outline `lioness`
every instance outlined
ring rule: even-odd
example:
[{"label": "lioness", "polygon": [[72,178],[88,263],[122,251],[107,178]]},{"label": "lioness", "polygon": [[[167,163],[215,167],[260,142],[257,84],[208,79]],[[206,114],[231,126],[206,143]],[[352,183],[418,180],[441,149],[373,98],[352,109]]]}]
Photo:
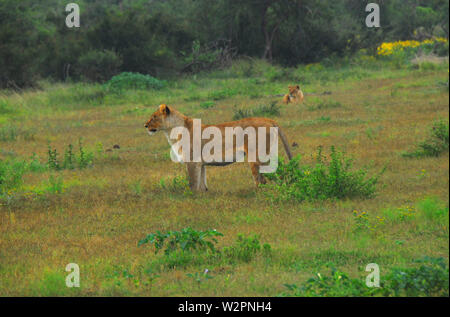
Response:
[{"label": "lioness", "polygon": [[[172,108],[162,103],[157,111],[152,114],[149,120],[145,123],[145,127],[150,135],[162,130],[167,138],[170,145],[180,161],[186,164],[190,188],[194,191],[207,191],[206,174],[205,166],[224,166],[232,163],[236,161],[236,156],[233,156],[231,160],[225,158],[226,147],[232,147],[232,153],[242,154],[248,157],[256,157],[256,160],[249,163],[254,180],[257,186],[262,183],[267,183],[260,171],[261,162],[260,155],[250,143],[249,147],[249,135],[245,135],[241,146],[237,146],[236,136],[232,137],[231,142],[225,137],[225,142],[220,143],[224,146],[224,151],[218,151],[221,156],[219,160],[213,161],[206,161],[202,156],[200,161],[194,161],[185,158],[191,157],[193,149],[195,145],[193,141],[195,130],[195,120],[184,115]],[[286,137],[275,121],[265,118],[246,118],[241,120],[223,123],[215,125],[199,125],[203,136],[204,129],[211,128],[221,132],[222,141],[227,133],[228,128],[241,128],[247,130],[247,128],[252,127],[257,131],[262,130],[266,131],[266,142],[273,141],[268,130],[275,128],[281,139],[285,150],[289,159],[293,158]],[[180,127],[184,127],[189,133],[189,151],[182,148],[176,148],[170,136],[173,129],[177,128],[176,132]],[[208,140],[206,139],[201,139],[201,145],[202,151]],[[260,137],[256,131],[256,139],[260,141]],[[178,135],[178,139],[175,141],[180,141],[182,135]]]},{"label": "lioness", "polygon": [[304,95],[299,85],[294,85],[296,86],[288,86],[289,91],[290,92],[283,97],[283,102],[286,104],[293,102],[297,103],[301,103],[303,101],[304,97]]}]

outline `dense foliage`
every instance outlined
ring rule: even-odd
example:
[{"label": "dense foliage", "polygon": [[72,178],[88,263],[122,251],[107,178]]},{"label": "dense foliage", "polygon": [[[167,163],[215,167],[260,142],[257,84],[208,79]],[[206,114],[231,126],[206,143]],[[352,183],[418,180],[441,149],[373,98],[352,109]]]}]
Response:
[{"label": "dense foliage", "polygon": [[279,294],[282,296],[326,296],[331,297],[354,296],[416,296],[448,296],[449,292],[449,270],[448,266],[443,258],[435,258],[426,257],[413,262],[420,263],[420,267],[402,268],[393,268],[390,273],[382,278],[381,287],[369,288],[362,279],[351,278],[346,274],[332,267],[330,275],[322,275],[318,273],[303,284],[299,286],[295,284],[284,284],[288,291]]},{"label": "dense foliage", "polygon": [[67,14],[64,2],[53,0],[42,2],[27,0],[1,0],[0,5],[0,87],[18,88],[33,85],[40,78],[104,81],[121,72],[135,72],[160,77],[165,77],[182,72],[196,72],[226,65],[230,59],[239,56],[261,57],[286,65],[316,62],[321,60],[350,54],[364,48],[374,50],[383,42],[414,39],[420,41],[434,36],[448,38],[448,0],[400,0],[380,1],[381,19],[382,28],[367,28],[364,22],[367,14],[364,9],[368,1],[350,0],[335,1],[301,0],[157,0],[153,1],[109,0],[79,0],[81,28],[69,28],[64,24]]},{"label": "dense foliage", "polygon": [[280,160],[276,173],[265,175],[274,182],[266,185],[271,190],[267,193],[273,200],[292,200],[296,201],[313,200],[321,200],[333,198],[369,198],[374,196],[376,191],[376,185],[380,175],[384,170],[378,175],[367,177],[367,169],[353,170],[353,160],[345,157],[343,153],[338,151],[332,145],[329,161],[322,151],[320,146],[315,157],[315,165],[311,166],[305,165],[301,165],[301,159],[299,155],[286,163]]}]

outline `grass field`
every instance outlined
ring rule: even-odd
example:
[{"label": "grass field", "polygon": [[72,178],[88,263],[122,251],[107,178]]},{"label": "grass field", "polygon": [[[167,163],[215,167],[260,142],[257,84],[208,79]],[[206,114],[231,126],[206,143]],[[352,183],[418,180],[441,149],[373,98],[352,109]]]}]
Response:
[{"label": "grass field", "polygon": [[[22,178],[2,194],[0,202],[0,296],[130,296],[276,296],[289,291],[285,284],[300,285],[316,274],[329,275],[332,265],[353,278],[364,280],[367,275],[365,268],[368,263],[378,263],[382,279],[393,267],[414,267],[413,261],[424,257],[443,258],[448,265],[449,247],[448,202],[449,198],[449,150],[437,157],[406,158],[401,153],[414,150],[418,143],[426,139],[434,121],[449,116],[448,62],[396,69],[390,66],[326,68],[318,64],[293,69],[306,96],[302,105],[281,105],[281,98],[272,95],[285,93],[292,79],[283,79],[276,68],[261,72],[237,66],[228,70],[169,81],[168,86],[160,90],[132,90],[114,94],[99,85],[42,83],[42,89],[14,93],[5,91],[0,94],[0,159],[6,162],[29,162]],[[177,178],[185,175],[184,166],[171,162],[169,155],[169,147],[163,133],[149,138],[143,124],[160,103],[166,103],[188,116],[199,118],[207,124],[231,120],[237,109],[252,109],[279,100],[280,115],[273,117],[285,131],[290,142],[299,144],[292,148],[294,155],[301,154],[304,164],[312,164],[319,145],[327,155],[332,145],[354,159],[354,169],[370,166],[369,176],[386,169],[379,180],[375,197],[367,199],[335,199],[301,202],[268,200],[265,188],[255,188],[248,165],[244,163],[208,168],[208,193],[191,194]],[[217,250],[234,244],[239,234],[249,236],[256,234],[261,245],[270,244],[270,252],[255,251],[244,258],[231,259],[203,252],[164,254],[149,244],[137,245],[148,234],[158,231],[181,230],[188,227],[198,230],[216,229],[224,235],[218,238]],[[48,169],[48,148],[56,149],[61,161],[70,143],[77,154],[80,137],[87,159],[85,168]],[[81,288],[65,287],[67,263],[77,263],[80,268]],[[363,222],[356,216],[364,211],[368,214]],[[319,95],[326,90],[332,94]]]}]

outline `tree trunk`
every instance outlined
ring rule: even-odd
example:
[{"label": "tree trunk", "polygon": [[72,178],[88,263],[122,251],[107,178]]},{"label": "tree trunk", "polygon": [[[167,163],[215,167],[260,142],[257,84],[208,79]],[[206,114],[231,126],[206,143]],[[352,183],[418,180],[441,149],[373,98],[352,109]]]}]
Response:
[{"label": "tree trunk", "polygon": [[264,37],[265,42],[264,51],[262,58],[269,61],[270,62],[272,62],[273,55],[272,52],[273,40],[281,21],[278,21],[272,30],[272,31],[269,32],[268,27],[267,16],[267,12],[270,6],[271,2],[270,0],[266,0],[263,6],[262,13],[262,20],[261,27]]}]

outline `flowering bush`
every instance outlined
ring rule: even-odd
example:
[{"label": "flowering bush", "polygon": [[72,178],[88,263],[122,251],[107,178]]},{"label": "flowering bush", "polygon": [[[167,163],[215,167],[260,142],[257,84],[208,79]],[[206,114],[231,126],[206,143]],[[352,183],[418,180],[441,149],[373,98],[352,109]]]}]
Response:
[{"label": "flowering bush", "polygon": [[385,42],[380,45],[377,49],[377,55],[382,56],[388,56],[393,55],[397,53],[406,51],[408,52],[415,53],[419,48],[430,52],[434,50],[438,46],[449,43],[447,39],[437,37],[439,38],[427,39],[420,42],[415,40],[411,40],[391,42]]}]

